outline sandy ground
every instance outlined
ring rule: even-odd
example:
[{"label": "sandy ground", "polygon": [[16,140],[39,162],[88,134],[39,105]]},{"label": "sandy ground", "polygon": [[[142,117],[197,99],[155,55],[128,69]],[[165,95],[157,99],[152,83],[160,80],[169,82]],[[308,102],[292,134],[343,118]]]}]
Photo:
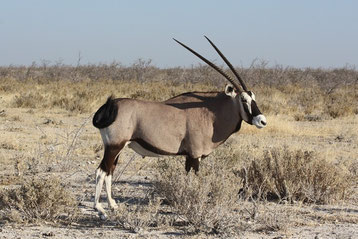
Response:
[{"label": "sandy ground", "polygon": [[[0,188],[10,188],[16,185],[18,176],[29,174],[46,174],[59,175],[74,193],[80,202],[81,218],[78,222],[67,225],[52,223],[43,223],[39,225],[24,225],[12,223],[0,224],[0,238],[187,238],[215,238],[215,236],[201,235],[187,235],[177,228],[153,229],[134,233],[121,229],[110,219],[102,222],[92,208],[94,196],[94,172],[100,161],[102,156],[101,140],[98,132],[91,124],[91,114],[78,115],[59,110],[0,108],[0,161],[1,165],[0,174]],[[247,126],[243,127],[242,131],[228,140],[227,144],[244,146],[248,144],[263,148],[279,145],[289,144],[294,147],[315,151],[334,160],[358,160],[358,116],[336,120],[327,120],[320,122],[298,122],[278,116],[268,116],[268,122],[272,125],[263,131],[258,131]],[[243,231],[239,238],[358,238],[358,198],[352,198],[345,202],[332,205],[290,206],[270,204],[264,205],[274,211],[287,212],[294,220],[278,231],[267,231],[251,230]],[[114,184],[113,189],[114,198],[120,203],[127,202],[136,203],[136,199],[145,197],[144,191],[151,186],[150,166],[156,159],[142,159],[127,148],[121,156],[121,162],[113,179],[119,175],[125,164],[133,156],[135,160]],[[103,191],[103,201],[105,196]]]}]

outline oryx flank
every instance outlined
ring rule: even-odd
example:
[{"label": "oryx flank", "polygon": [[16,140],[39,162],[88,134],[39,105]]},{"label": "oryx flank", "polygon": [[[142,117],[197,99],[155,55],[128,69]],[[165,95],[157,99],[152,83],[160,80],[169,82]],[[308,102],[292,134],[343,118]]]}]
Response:
[{"label": "oryx flank", "polygon": [[144,157],[157,157],[163,155],[181,155],[186,157],[185,168],[188,173],[192,167],[197,173],[200,159],[206,157],[218,146],[224,142],[235,132],[239,131],[243,120],[249,124],[262,128],[266,126],[266,118],[260,111],[255,101],[255,96],[253,92],[249,91],[233,67],[211,41],[207,39],[226,63],[237,78],[238,83],[218,67],[182,43],[174,39],[176,41],[208,64],[226,78],[231,84],[226,86],[225,91],[221,92],[190,92],[179,95],[162,102],[154,102],[125,98],[114,99],[110,97],[107,102],[95,113],[92,124],[100,130],[104,146],[104,156],[96,172],[96,178],[95,207],[102,219],[106,218],[106,214],[99,201],[102,187],[105,180],[108,203],[112,209],[117,208],[116,202],[111,198],[111,183],[113,172],[117,163],[120,152],[126,144],[136,152]]}]

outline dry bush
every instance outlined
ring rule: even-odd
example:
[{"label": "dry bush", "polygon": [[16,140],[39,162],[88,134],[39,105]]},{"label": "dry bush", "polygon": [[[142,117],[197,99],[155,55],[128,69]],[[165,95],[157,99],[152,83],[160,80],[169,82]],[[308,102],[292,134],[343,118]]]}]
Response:
[{"label": "dry bush", "polygon": [[20,187],[12,189],[3,189],[0,195],[0,218],[3,220],[20,223],[29,223],[45,221],[51,222],[55,222],[55,220],[62,219],[68,221],[75,218],[77,213],[78,213],[77,202],[73,194],[62,185],[58,179],[53,177],[44,179],[44,178],[33,177],[31,180],[25,179],[22,180]]},{"label": "dry bush", "polygon": [[192,173],[186,174],[183,165],[176,161],[164,159],[159,162],[157,167],[159,171],[155,185],[155,190],[169,205],[175,214],[189,226],[184,229],[190,233],[201,233],[199,232],[214,234],[235,234],[238,230],[241,222],[239,214],[235,212],[235,208],[238,198],[238,189],[240,184],[238,180],[225,162],[222,162],[220,158],[209,157],[202,162],[200,171],[198,175]]},{"label": "dry bush", "polygon": [[326,95],[325,103],[324,112],[333,118],[343,117],[351,115],[358,114],[358,104],[354,103],[358,101],[358,86],[352,86],[350,87],[342,87],[337,89],[329,94]]},{"label": "dry bush", "polygon": [[114,219],[118,224],[118,226],[122,229],[128,230],[132,232],[138,232],[141,230],[146,230],[149,228],[157,228],[164,225],[167,225],[168,223],[163,215],[160,214],[160,200],[156,200],[152,199],[147,203],[140,204],[130,205],[123,203],[120,204],[118,209],[116,209]]},{"label": "dry bush", "polygon": [[77,112],[82,113],[89,112],[90,108],[90,101],[91,95],[90,97],[89,92],[74,92],[71,96],[54,94],[52,96],[49,103],[51,107],[55,107],[59,108],[64,109],[71,112]]},{"label": "dry bush", "polygon": [[[28,92],[30,93],[19,95],[17,95],[14,97],[13,104],[12,106],[18,108],[38,108],[40,103],[41,104],[43,104],[44,98],[42,95],[37,94],[34,92]],[[41,107],[45,107],[42,105],[41,105]]]},{"label": "dry bush", "polygon": [[248,202],[252,202],[252,206],[246,205],[245,210],[249,210],[251,217],[251,230],[258,232],[269,233],[275,231],[279,231],[283,232],[292,226],[295,220],[294,218],[297,214],[297,211],[295,211],[294,207],[290,207],[285,205],[264,201],[254,200],[252,199]]},{"label": "dry bush", "polygon": [[37,82],[30,80],[19,85],[16,91],[11,94],[14,94],[13,100],[9,103],[11,107],[33,108],[57,108],[64,109],[70,112],[74,112],[83,113],[88,112],[92,109],[93,99],[101,96],[101,92],[98,86],[96,87],[88,85],[86,81],[80,82],[76,82],[70,83],[65,81],[61,82],[56,82],[52,81],[40,84]]},{"label": "dry bush", "polygon": [[[44,60],[40,66],[35,62],[30,66],[0,66],[0,79],[14,79],[19,82],[23,83],[30,80],[35,81],[41,84],[51,81],[65,81],[76,82],[89,80],[94,81],[106,80],[115,81],[135,81],[140,82],[167,81],[171,82],[175,85],[190,83],[210,83],[214,85],[222,85],[223,80],[220,75],[208,66],[200,64],[186,68],[178,67],[163,69],[153,66],[150,59],[148,60],[139,59],[129,66],[125,66],[118,62],[113,62],[110,64],[92,64],[82,65],[78,64],[75,66],[65,65],[60,62],[53,64]],[[312,85],[316,85],[328,94],[341,86],[352,86],[357,84],[358,72],[354,67],[347,66],[343,68],[333,69],[299,69],[277,65],[267,68],[268,62],[262,61],[256,61],[247,69],[239,67],[235,68],[245,80],[249,86],[254,87],[261,85],[277,88],[286,86],[299,84],[307,88]],[[11,85],[0,85],[0,90],[9,90],[14,89]],[[231,74],[231,72],[223,65],[224,70]]]},{"label": "dry bush", "polygon": [[290,202],[297,201],[301,201],[307,203],[328,203],[333,201],[345,199],[352,191],[353,183],[352,176],[347,169],[338,166],[320,157],[313,152],[298,150],[291,150],[286,147],[284,148],[276,148],[266,151],[262,157],[255,157],[248,166],[240,170],[237,174],[244,182],[243,195],[247,197],[266,199],[286,200]]}]

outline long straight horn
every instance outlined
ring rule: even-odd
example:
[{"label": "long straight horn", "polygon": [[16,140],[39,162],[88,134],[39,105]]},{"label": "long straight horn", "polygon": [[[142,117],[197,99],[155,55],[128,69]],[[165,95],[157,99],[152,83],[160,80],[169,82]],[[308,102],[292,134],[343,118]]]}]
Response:
[{"label": "long straight horn", "polygon": [[179,41],[173,38],[173,40],[174,40],[188,50],[198,57],[206,63],[217,71],[227,79],[240,93],[242,91],[240,86],[228,75],[217,66],[199,54],[190,48]]},{"label": "long straight horn", "polygon": [[241,84],[244,90],[247,91],[248,91],[247,87],[246,86],[241,78],[232,65],[227,59],[215,45],[208,37],[204,36],[214,48],[225,62],[228,65],[231,70],[235,75]]}]

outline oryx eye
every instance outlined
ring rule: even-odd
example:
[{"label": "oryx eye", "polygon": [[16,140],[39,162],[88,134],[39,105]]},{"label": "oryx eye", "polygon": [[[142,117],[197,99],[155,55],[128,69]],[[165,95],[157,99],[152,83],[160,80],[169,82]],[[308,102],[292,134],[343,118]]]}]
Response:
[{"label": "oryx eye", "polygon": [[247,100],[244,98],[242,98],[242,102],[245,103],[247,103]]}]

